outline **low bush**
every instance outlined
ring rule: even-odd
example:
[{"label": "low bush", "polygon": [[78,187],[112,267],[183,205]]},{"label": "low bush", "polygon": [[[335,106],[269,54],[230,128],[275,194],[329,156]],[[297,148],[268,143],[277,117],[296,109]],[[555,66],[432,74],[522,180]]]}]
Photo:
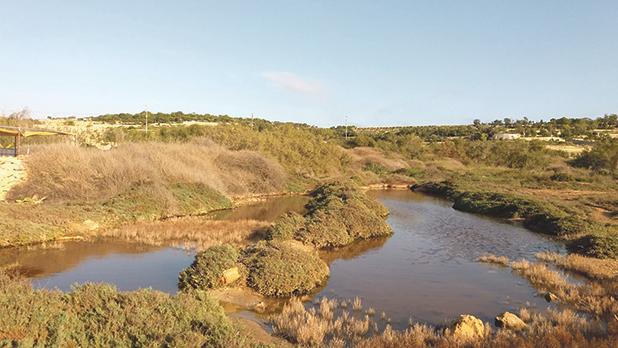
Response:
[{"label": "low bush", "polygon": [[474,213],[503,218],[522,218],[524,226],[536,232],[553,235],[570,235],[595,230],[595,225],[588,222],[585,218],[566,208],[550,203],[519,197],[509,194],[493,192],[473,192],[458,190],[451,182],[430,182],[412,186],[413,190],[425,193],[437,195],[452,200],[454,209]]},{"label": "low bush", "polygon": [[131,292],[118,292],[114,286],[89,284],[77,287],[68,293],[46,290],[34,290],[27,282],[11,279],[4,274],[0,274],[0,346],[83,347],[154,347],[167,346],[243,347],[252,345],[238,331],[225,315],[223,308],[203,292],[183,293],[173,296],[148,289]]},{"label": "low bush", "polygon": [[222,276],[224,271],[238,265],[240,253],[237,249],[230,245],[225,244],[220,246],[215,246],[197,254],[193,263],[179,274],[179,287],[181,290],[192,289],[210,289],[219,287],[225,285]]},{"label": "low bush", "polygon": [[611,258],[615,259],[618,258],[618,236],[614,235],[593,235],[595,234],[582,237],[573,241],[569,245],[569,250],[583,255],[599,258]]},{"label": "low bush", "polygon": [[453,183],[446,181],[441,182],[427,182],[413,185],[411,188],[414,192],[419,192],[434,196],[442,197],[447,199],[452,197],[456,194],[456,190]]},{"label": "low bush", "polygon": [[555,181],[562,182],[566,182],[575,180],[575,179],[571,174],[564,172],[559,172],[557,171],[550,176],[550,180]]},{"label": "low bush", "polygon": [[292,241],[285,242],[263,241],[247,248],[243,252],[242,261],[248,271],[247,284],[254,289],[265,296],[284,297],[306,294],[321,284],[325,282],[329,274],[328,266],[316,253],[307,248]]},{"label": "low bush", "polygon": [[266,239],[271,240],[288,240],[293,238],[296,232],[303,228],[305,223],[305,218],[301,215],[295,212],[289,212],[278,219],[275,224],[272,225],[267,232]]},{"label": "low bush", "polygon": [[275,223],[269,234],[272,239],[287,239],[292,238],[319,248],[329,248],[345,246],[357,240],[373,238],[392,234],[392,230],[386,222],[388,210],[376,200],[369,197],[358,188],[352,185],[337,183],[323,184],[311,193],[312,198],[306,206],[307,210],[303,220],[300,216],[287,215]]}]

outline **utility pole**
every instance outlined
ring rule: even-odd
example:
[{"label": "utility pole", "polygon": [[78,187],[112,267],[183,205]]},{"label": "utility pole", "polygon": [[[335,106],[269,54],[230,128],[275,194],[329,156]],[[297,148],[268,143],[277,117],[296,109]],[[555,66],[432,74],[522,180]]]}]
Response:
[{"label": "utility pole", "polygon": [[146,104],[145,109],[145,121],[146,119],[145,126],[145,130],[147,134],[148,132],[148,107]]},{"label": "utility pole", "polygon": [[344,123],[345,121],[345,137],[347,143],[348,137],[348,117],[346,114],[345,118]]}]

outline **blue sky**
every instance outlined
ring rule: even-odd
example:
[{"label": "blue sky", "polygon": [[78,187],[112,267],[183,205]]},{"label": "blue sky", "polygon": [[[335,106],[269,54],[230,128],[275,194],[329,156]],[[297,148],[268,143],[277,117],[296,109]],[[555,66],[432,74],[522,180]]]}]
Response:
[{"label": "blue sky", "polygon": [[160,111],[177,111],[263,117],[272,120],[298,121],[324,126],[343,123],[346,115],[350,123],[360,125],[403,125],[467,123],[476,118],[487,121],[503,117],[540,119],[558,116],[597,116],[618,111],[618,1],[521,0],[395,1],[62,1],[0,0],[0,112],[9,113],[27,105],[34,115],[92,115],[117,112]]}]

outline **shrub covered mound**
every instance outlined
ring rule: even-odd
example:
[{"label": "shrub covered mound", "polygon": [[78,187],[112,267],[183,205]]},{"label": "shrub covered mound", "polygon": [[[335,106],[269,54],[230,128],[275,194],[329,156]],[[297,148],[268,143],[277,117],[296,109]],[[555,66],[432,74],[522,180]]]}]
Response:
[{"label": "shrub covered mound", "polygon": [[312,198],[307,205],[307,212],[303,218],[297,214],[289,214],[278,220],[268,233],[268,239],[288,239],[292,238],[319,248],[341,247],[360,239],[366,239],[393,234],[392,230],[386,222],[388,211],[385,207],[375,200],[370,198],[358,188],[350,185],[333,183],[320,186],[312,192]]},{"label": "shrub covered mound", "polygon": [[181,290],[190,289],[210,289],[219,287],[223,285],[222,275],[224,271],[238,265],[239,255],[239,251],[231,245],[225,244],[224,245],[211,247],[204,251],[197,254],[193,263],[179,274],[179,287]]},{"label": "shrub covered mound", "polygon": [[254,289],[265,296],[286,297],[306,294],[326,280],[329,274],[328,266],[315,252],[309,251],[303,246],[292,241],[280,242],[271,241],[267,242],[262,241],[245,249],[243,253],[242,261],[248,270],[247,284]]},{"label": "shrub covered mound", "polygon": [[65,294],[59,291],[34,290],[28,283],[14,280],[0,273],[0,346],[101,347],[146,347],[177,346],[239,347],[250,346],[250,342],[245,341],[225,315],[222,307],[202,292],[196,292],[174,296],[147,289],[130,292],[118,292],[113,286],[91,284],[78,287],[71,292]]}]

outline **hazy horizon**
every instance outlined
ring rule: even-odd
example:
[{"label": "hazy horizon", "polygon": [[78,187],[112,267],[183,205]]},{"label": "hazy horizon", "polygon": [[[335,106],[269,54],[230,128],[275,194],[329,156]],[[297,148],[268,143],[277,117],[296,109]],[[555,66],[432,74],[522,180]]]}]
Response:
[{"label": "hazy horizon", "polygon": [[563,117],[596,117],[618,112],[618,66],[614,58],[618,52],[618,27],[614,23],[618,13],[618,1],[534,1],[498,2],[489,0],[424,2],[396,1],[383,2],[359,1],[292,3],[284,1],[248,2],[181,1],[154,5],[149,1],[39,2],[33,1],[1,2],[0,38],[4,52],[0,57],[0,75],[6,83],[0,84],[0,113],[6,114],[28,106],[35,116],[89,116],[112,113],[149,111],[223,114],[311,124],[326,127],[345,123],[363,126],[469,124],[476,118],[486,122],[504,118],[537,120]]}]

